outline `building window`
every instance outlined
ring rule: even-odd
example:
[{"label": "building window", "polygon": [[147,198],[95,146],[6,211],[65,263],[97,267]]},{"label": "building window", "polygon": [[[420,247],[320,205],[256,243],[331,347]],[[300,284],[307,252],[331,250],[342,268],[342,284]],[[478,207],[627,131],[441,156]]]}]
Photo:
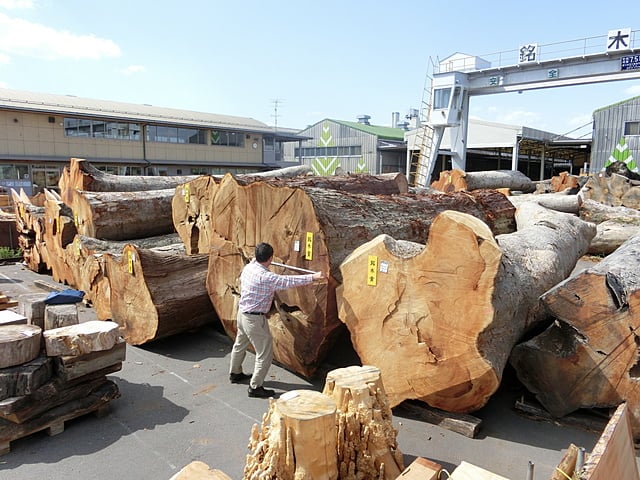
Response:
[{"label": "building window", "polygon": [[69,117],[65,117],[63,121],[65,136],[104,138],[123,140],[140,140],[140,134],[141,128],[139,124],[132,123],[105,121],[107,120],[93,120]]},{"label": "building window", "polygon": [[153,125],[146,126],[146,139],[150,142],[176,143],[183,144],[206,144],[206,130],[202,129],[184,128]]},{"label": "building window", "polygon": [[633,122],[625,122],[624,135],[636,135],[636,136],[640,135],[640,121],[635,121]]},{"label": "building window", "polygon": [[311,147],[295,148],[294,155],[297,157],[301,156],[304,157],[325,157],[329,156],[333,157],[338,156],[342,157],[353,156],[362,156],[362,146],[357,146],[324,147]]},{"label": "building window", "polygon": [[244,141],[245,137],[244,133],[238,132],[228,131],[212,130],[210,136],[211,140],[211,144],[215,146],[223,146],[244,147]]},{"label": "building window", "polygon": [[434,90],[434,94],[433,109],[443,109],[449,107],[449,102],[451,94],[451,88],[443,88]]}]

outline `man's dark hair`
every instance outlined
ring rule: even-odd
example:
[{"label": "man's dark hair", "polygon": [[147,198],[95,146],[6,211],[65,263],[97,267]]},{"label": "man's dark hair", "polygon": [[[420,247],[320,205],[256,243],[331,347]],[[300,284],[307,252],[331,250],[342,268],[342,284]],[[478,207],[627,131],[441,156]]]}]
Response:
[{"label": "man's dark hair", "polygon": [[273,255],[273,248],[270,244],[262,242],[257,245],[255,249],[255,257],[257,261],[261,263],[265,262],[270,259]]}]

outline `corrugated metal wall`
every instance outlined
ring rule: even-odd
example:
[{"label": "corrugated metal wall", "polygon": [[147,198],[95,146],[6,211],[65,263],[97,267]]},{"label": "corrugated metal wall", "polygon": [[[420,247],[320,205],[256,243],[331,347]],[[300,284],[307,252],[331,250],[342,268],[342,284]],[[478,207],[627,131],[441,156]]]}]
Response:
[{"label": "corrugated metal wall", "polygon": [[[300,132],[300,135],[312,137],[310,141],[302,142],[302,148],[317,147],[360,147],[360,155],[343,154],[311,157],[302,157],[302,163],[311,166],[317,175],[333,175],[339,166],[343,172],[378,174],[379,162],[377,151],[377,137],[375,136],[329,120],[324,120]],[[297,145],[289,144],[285,146],[287,159],[293,158],[293,150]]]},{"label": "corrugated metal wall", "polygon": [[598,111],[594,112],[594,133],[592,145],[591,160],[591,172],[596,172],[601,170],[604,166],[607,160],[622,137],[623,137],[637,163],[640,159],[640,136],[632,135],[624,135],[625,122],[640,122],[640,96],[626,102],[620,103]]}]

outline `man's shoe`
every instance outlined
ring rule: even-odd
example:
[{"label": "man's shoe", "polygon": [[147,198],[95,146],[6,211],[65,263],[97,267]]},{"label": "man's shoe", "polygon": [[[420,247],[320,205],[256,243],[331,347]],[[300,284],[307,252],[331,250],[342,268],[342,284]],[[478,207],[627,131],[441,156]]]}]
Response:
[{"label": "man's shoe", "polygon": [[230,377],[230,382],[234,384],[241,383],[242,383],[250,379],[251,379],[252,376],[248,374],[242,372],[240,373],[231,373],[229,379]]},{"label": "man's shoe", "polygon": [[258,398],[266,398],[273,397],[275,396],[275,392],[274,390],[266,389],[262,386],[261,386],[254,389],[250,387],[248,389],[248,395],[249,397]]}]

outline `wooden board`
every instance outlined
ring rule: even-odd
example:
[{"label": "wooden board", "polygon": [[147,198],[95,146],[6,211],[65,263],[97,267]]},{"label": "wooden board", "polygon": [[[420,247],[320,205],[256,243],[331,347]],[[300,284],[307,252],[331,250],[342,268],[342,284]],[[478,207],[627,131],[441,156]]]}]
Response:
[{"label": "wooden board", "polygon": [[[10,452],[10,442],[27,436],[37,432],[45,430],[48,435],[52,436],[64,432],[64,422],[95,411],[96,415],[105,415],[110,401],[120,397],[119,389],[114,382],[108,381],[88,396],[71,401],[48,411],[37,417],[23,424],[15,424],[0,418],[0,456]],[[86,432],[90,434],[96,432]]]},{"label": "wooden board", "polygon": [[440,471],[442,470],[442,466],[432,461],[421,457],[417,457],[400,475],[398,478],[404,480],[438,480]]},{"label": "wooden board", "polygon": [[397,416],[420,420],[463,435],[470,438],[475,438],[481,426],[482,420],[474,416],[462,413],[452,413],[431,407],[422,402],[410,400],[406,400],[394,408],[394,414]]},{"label": "wooden board", "polygon": [[0,401],[10,397],[28,395],[35,392],[39,388],[51,379],[53,368],[53,362],[51,358],[41,354],[40,356],[29,362],[17,366],[0,369]]},{"label": "wooden board", "polygon": [[[510,480],[505,477],[503,477],[483,469],[467,462],[463,461],[451,474],[450,479],[453,480]],[[615,478],[614,476],[609,478]]]},{"label": "wooden board", "polygon": [[579,477],[580,480],[638,480],[640,477],[636,460],[630,420],[627,404],[623,402],[616,410],[593,450],[586,460]]}]

